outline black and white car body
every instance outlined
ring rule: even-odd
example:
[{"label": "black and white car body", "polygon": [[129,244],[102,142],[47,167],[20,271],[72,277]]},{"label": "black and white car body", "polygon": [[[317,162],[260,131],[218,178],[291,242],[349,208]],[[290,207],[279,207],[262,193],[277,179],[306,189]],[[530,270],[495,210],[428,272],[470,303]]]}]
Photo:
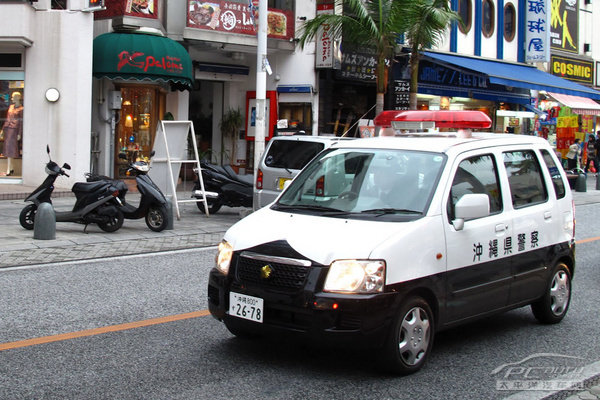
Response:
[{"label": "black and white car body", "polygon": [[[568,310],[575,264],[574,221],[573,203],[566,176],[547,141],[533,136],[460,132],[451,134],[423,134],[353,140],[334,145],[310,162],[275,202],[241,220],[226,232],[209,279],[208,298],[210,312],[235,335],[268,335],[273,338],[288,334],[316,341],[349,342],[378,348],[385,367],[402,375],[420,370],[430,353],[436,331],[511,309],[531,304],[534,316],[543,323],[559,323]],[[420,121],[429,118],[440,127],[489,127],[489,118],[480,112],[407,112],[378,119]]]}]

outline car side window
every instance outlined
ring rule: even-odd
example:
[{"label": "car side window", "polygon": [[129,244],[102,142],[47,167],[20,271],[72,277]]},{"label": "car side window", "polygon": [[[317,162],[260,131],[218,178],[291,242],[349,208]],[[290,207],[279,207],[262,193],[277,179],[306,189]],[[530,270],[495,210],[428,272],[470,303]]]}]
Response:
[{"label": "car side window", "polygon": [[503,153],[504,163],[508,177],[512,201],[514,207],[519,208],[542,203],[547,201],[548,197],[547,189],[544,182],[539,161],[535,153],[529,149],[525,151],[515,151]]},{"label": "car side window", "polygon": [[466,194],[487,194],[490,204],[490,214],[495,214],[502,211],[502,203],[500,189],[495,160],[492,155],[481,155],[468,158],[460,162],[454,177],[448,203],[448,216],[450,221],[454,219],[454,208],[459,199]]},{"label": "car side window", "polygon": [[557,199],[564,198],[566,193],[564,182],[561,175],[560,171],[549,152],[546,150],[542,150],[541,153],[546,166],[550,174]]}]

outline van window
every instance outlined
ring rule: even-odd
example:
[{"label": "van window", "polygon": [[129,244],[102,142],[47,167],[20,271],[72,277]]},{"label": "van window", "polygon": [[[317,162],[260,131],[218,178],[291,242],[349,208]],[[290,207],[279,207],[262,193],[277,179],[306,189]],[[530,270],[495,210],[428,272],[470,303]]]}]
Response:
[{"label": "van window", "polygon": [[552,157],[548,151],[542,149],[542,157],[548,170],[550,174],[557,199],[564,198],[566,193],[564,183],[560,171],[556,165]]},{"label": "van window", "polygon": [[285,140],[279,140],[272,143],[265,158],[265,164],[267,167],[278,168],[284,168],[300,170],[321,151],[324,149],[324,144],[320,142]]},{"label": "van window", "polygon": [[490,202],[490,214],[495,214],[501,212],[502,208],[502,203],[498,180],[496,164],[492,155],[480,155],[463,160],[459,165],[453,180],[448,205],[448,212],[449,220],[454,220],[454,207],[463,195],[468,194],[486,194]]},{"label": "van window", "polygon": [[521,151],[507,152],[503,153],[504,163],[508,177],[513,205],[516,209],[545,202],[548,198],[547,191],[543,179],[539,162],[534,152],[530,150],[526,151]]}]

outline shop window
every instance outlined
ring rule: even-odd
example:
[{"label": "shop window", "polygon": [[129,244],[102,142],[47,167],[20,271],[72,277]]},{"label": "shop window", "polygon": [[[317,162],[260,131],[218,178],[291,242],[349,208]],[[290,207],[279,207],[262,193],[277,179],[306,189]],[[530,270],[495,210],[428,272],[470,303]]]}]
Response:
[{"label": "shop window", "polygon": [[22,175],[21,165],[22,149],[23,125],[23,101],[24,81],[0,80],[0,176],[18,176]]},{"label": "shop window", "polygon": [[472,18],[472,4],[471,0],[458,0],[458,13],[460,16],[462,23],[463,24],[459,24],[459,28],[461,32],[466,34],[470,31],[472,23],[471,24]]},{"label": "shop window", "polygon": [[116,178],[127,178],[127,161],[118,158],[118,153],[126,153],[128,161],[144,160],[148,159],[154,143],[157,125],[162,118],[164,113],[165,94],[158,88],[133,85],[121,87],[122,102],[116,138],[115,150]]},{"label": "shop window", "polygon": [[279,103],[279,120],[286,120],[287,122],[287,128],[278,128],[278,135],[293,134],[303,130],[308,135],[312,134],[312,108],[311,103]]},{"label": "shop window", "polygon": [[18,68],[22,68],[22,53],[0,53],[0,68],[11,68],[9,69]]},{"label": "shop window", "polygon": [[504,37],[507,42],[512,42],[515,36],[516,30],[516,13],[514,5],[512,3],[508,3],[504,8]]},{"label": "shop window", "polygon": [[488,38],[492,36],[494,32],[495,26],[495,18],[494,3],[490,0],[483,0],[482,7],[482,32],[485,37]]}]

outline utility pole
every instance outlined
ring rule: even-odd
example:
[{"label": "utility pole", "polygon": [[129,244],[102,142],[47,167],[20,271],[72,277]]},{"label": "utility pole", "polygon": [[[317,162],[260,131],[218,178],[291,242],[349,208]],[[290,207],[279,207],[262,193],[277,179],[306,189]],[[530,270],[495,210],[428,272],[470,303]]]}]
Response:
[{"label": "utility pole", "polygon": [[256,182],[258,167],[259,162],[264,152],[265,146],[265,137],[267,116],[265,115],[266,97],[266,78],[267,70],[269,69],[267,57],[267,0],[259,0],[258,14],[257,53],[256,76],[256,108],[255,131],[254,156],[254,182]]}]

